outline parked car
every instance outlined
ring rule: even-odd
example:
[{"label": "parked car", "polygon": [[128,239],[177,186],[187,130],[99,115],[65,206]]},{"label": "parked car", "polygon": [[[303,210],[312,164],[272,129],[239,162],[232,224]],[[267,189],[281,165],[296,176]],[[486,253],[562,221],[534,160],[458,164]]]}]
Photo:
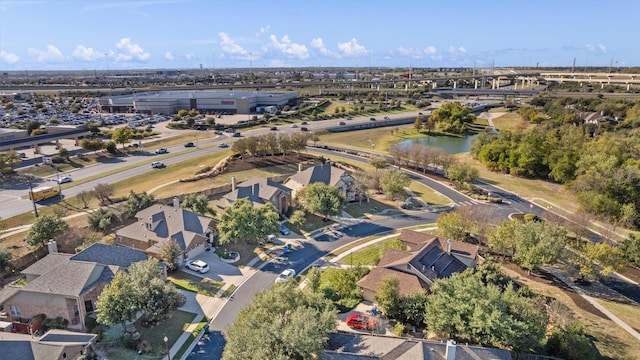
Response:
[{"label": "parked car", "polygon": [[293,124],[292,123],[291,128],[297,128],[299,127],[295,124]]},{"label": "parked car", "polygon": [[278,239],[278,237],[274,234],[269,234],[267,238],[267,242],[272,243],[276,242]]},{"label": "parked car", "polygon": [[60,184],[68,183],[72,181],[72,180],[71,176],[67,175],[67,176],[60,177],[59,179],[56,179],[52,180]]},{"label": "parked car", "polygon": [[19,155],[20,158],[27,158],[27,157],[26,153],[22,152],[20,152]]},{"label": "parked car", "polygon": [[372,117],[368,120],[372,121],[376,121],[377,120],[373,117]]},{"label": "parked car", "polygon": [[389,120],[390,119],[389,116],[385,116],[384,119],[385,120]]},{"label": "parked car", "polygon": [[235,132],[234,134],[233,132],[233,137],[241,137],[241,133],[239,132]]},{"label": "parked car", "polygon": [[217,146],[220,148],[228,148],[228,144],[224,143],[221,143]]},{"label": "parked car", "polygon": [[272,131],[276,131],[279,129],[275,126],[274,126],[269,129]]},{"label": "parked car", "polygon": [[232,133],[232,134],[236,132],[237,131],[233,128],[228,128],[224,130],[226,131],[224,132],[231,133]]},{"label": "parked car", "polygon": [[152,162],[151,164],[152,168],[163,168],[167,166],[162,162],[160,161],[155,161],[157,162]]},{"label": "parked car", "polygon": [[353,329],[357,329],[374,330],[376,326],[375,318],[367,316],[363,314],[357,313],[353,313],[348,316],[346,321],[346,325]]},{"label": "parked car", "polygon": [[305,121],[304,121],[300,123],[302,124],[300,125],[306,125],[309,123]]},{"label": "parked car", "polygon": [[287,269],[278,275],[278,276],[275,281],[275,283],[285,282],[289,279],[294,278],[296,275],[296,273],[294,269]]},{"label": "parked car", "polygon": [[209,271],[209,267],[207,263],[201,260],[187,260],[184,266],[188,269],[195,271],[199,273],[205,273]]},{"label": "parked car", "polygon": [[300,130],[303,131],[308,131],[308,128],[306,127],[301,127]]},{"label": "parked car", "polygon": [[155,154],[164,154],[168,153],[168,150],[165,148],[160,148],[155,150]]},{"label": "parked car", "polygon": [[290,234],[290,230],[284,225],[280,225],[279,230],[283,235],[288,235]]},{"label": "parked car", "polygon": [[346,125],[346,123],[344,122],[339,122],[339,125]]},{"label": "parked car", "polygon": [[344,119],[348,120],[352,120],[352,118],[353,117],[349,116]]},{"label": "parked car", "polygon": [[216,135],[221,135],[224,133],[220,130],[215,130],[214,133]]},{"label": "parked car", "polygon": [[188,147],[195,147],[195,144],[192,142],[188,142],[183,146]]}]

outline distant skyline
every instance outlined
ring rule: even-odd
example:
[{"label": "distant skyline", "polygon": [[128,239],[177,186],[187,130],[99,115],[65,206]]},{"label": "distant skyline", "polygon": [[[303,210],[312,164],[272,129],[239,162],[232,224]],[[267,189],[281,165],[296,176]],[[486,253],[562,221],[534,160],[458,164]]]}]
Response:
[{"label": "distant skyline", "polygon": [[489,67],[493,61],[496,67],[520,66],[535,67],[561,66],[570,67],[575,57],[577,68],[588,66],[619,67],[640,66],[640,0],[599,1],[591,0],[495,0],[438,1],[416,0],[381,1],[377,0],[274,0],[270,1],[228,0],[0,0],[0,71],[157,69],[164,68],[206,68],[331,67]]}]

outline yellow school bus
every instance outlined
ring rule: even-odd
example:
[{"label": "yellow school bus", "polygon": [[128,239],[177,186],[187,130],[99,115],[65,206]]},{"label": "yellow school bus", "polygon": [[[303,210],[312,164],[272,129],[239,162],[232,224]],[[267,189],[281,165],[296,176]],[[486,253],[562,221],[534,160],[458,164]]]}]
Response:
[{"label": "yellow school bus", "polygon": [[[35,201],[39,201],[59,195],[59,191],[58,187],[57,187],[43,186],[45,187],[41,187],[33,189],[32,194],[33,192],[33,198]],[[31,199],[31,191],[29,194],[29,198]]]}]

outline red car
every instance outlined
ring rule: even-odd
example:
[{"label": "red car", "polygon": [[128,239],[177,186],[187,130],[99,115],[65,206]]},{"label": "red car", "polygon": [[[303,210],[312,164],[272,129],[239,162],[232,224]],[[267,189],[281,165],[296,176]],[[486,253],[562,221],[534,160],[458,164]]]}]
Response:
[{"label": "red car", "polygon": [[352,313],[347,317],[346,323],[350,328],[354,329],[358,329],[375,330],[376,326],[375,318],[367,316],[362,314],[356,313]]}]

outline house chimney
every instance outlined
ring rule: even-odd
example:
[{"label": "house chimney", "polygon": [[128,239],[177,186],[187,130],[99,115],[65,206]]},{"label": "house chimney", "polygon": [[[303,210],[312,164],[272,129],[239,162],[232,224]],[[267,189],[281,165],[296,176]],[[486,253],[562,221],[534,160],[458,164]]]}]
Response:
[{"label": "house chimney", "polygon": [[180,200],[176,195],[173,199],[173,207],[177,209],[180,208]]},{"label": "house chimney", "polygon": [[231,191],[235,191],[236,189],[236,178],[237,177],[233,176],[231,178],[231,187],[232,185]]},{"label": "house chimney", "polygon": [[447,254],[449,254],[450,256],[451,252],[451,240],[449,239],[448,238],[446,244],[446,248]]},{"label": "house chimney", "polygon": [[302,172],[303,168],[303,167],[302,163],[299,163],[298,166],[298,172]]},{"label": "house chimney", "polygon": [[456,342],[453,340],[448,340],[446,346],[445,360],[455,360],[456,356]]},{"label": "house chimney", "polygon": [[48,249],[49,253],[49,254],[58,253],[58,251],[57,244],[55,240],[49,240],[47,244]]}]

